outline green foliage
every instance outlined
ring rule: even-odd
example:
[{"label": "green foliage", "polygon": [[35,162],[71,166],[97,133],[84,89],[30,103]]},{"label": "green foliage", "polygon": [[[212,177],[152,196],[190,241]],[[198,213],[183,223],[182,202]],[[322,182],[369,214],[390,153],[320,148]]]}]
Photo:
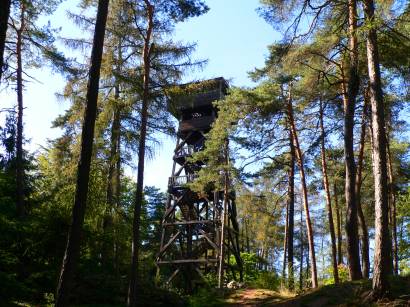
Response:
[{"label": "green foliage", "polygon": [[262,271],[258,274],[257,279],[250,283],[251,287],[264,289],[277,290],[279,289],[281,282],[281,281],[278,275],[273,271]]},{"label": "green foliage", "polygon": [[191,307],[203,307],[207,306],[214,307],[225,306],[225,305],[222,298],[220,293],[215,289],[203,288],[201,288],[198,292],[193,295],[188,297],[188,306]]},{"label": "green foliage", "polygon": [[218,284],[218,275],[215,273],[206,273],[208,274],[204,274],[204,278],[206,283],[209,288],[216,288]]},{"label": "green foliage", "polygon": [[[339,264],[338,267],[339,281],[341,282],[345,282],[350,280],[349,274],[349,270],[347,266],[343,264]],[[323,284],[326,285],[330,285],[335,283],[334,281],[333,272],[333,268],[334,267],[330,266],[326,268],[325,273],[328,278],[326,278],[323,280]]]},{"label": "green foliage", "polygon": [[[241,252],[241,257],[243,264],[243,280],[247,286],[258,288],[270,289],[275,290],[279,288],[280,282],[279,276],[277,275],[275,271],[268,271],[260,269],[260,267],[266,264],[266,261],[257,256],[255,253],[251,253]],[[235,258],[232,254],[229,262],[231,266],[236,266],[236,262]],[[227,275],[227,279],[238,279],[238,276],[233,277],[228,270]]]},{"label": "green foliage", "polygon": [[[242,252],[241,254],[241,258],[243,262],[244,277],[244,281],[247,282],[255,281],[259,275],[259,271],[257,268],[257,266],[260,260],[258,256],[254,253],[246,253]],[[231,256],[230,263],[232,264],[236,263],[234,256]]]}]

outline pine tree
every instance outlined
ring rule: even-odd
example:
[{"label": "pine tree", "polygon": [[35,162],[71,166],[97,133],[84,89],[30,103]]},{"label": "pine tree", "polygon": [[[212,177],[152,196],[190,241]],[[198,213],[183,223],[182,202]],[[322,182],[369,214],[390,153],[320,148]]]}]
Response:
[{"label": "pine tree", "polygon": [[57,288],[56,306],[68,306],[70,293],[79,256],[80,256],[80,246],[81,234],[87,201],[90,168],[94,136],[94,127],[97,114],[97,104],[101,62],[103,50],[106,23],[108,12],[109,0],[100,0],[98,5],[91,58],[91,66],[90,66],[86,100],[86,106],[82,131],[81,144],[81,152],[78,163],[76,190],[72,218],[72,223],[68,237],[66,251],[64,257]]},{"label": "pine tree", "polygon": [[[153,62],[152,57],[157,46],[154,37],[157,31],[164,31],[163,27],[169,22],[169,19],[174,22],[183,21],[187,18],[201,15],[207,11],[207,7],[200,1],[192,0],[162,2],[164,1],[156,1],[144,0],[144,4],[142,12],[138,12],[135,7],[134,12],[135,20],[138,20],[141,13],[143,17],[142,27],[137,27],[145,29],[141,33],[143,39],[142,62],[142,96],[141,117],[140,138],[138,146],[138,164],[137,181],[134,206],[133,227],[133,232],[130,279],[128,291],[127,302],[127,306],[136,306],[138,303],[137,295],[138,283],[138,265],[140,238],[140,230],[141,210],[143,199],[143,188],[145,156],[147,132],[147,125],[148,121],[150,104],[152,103],[153,95],[151,87],[153,75],[152,66]],[[172,56],[178,58],[177,50]]]},{"label": "pine tree", "polygon": [[373,133],[372,137],[373,141],[372,151],[373,155],[373,163],[375,194],[375,247],[373,277],[373,288],[372,297],[377,298],[384,297],[389,289],[388,276],[392,274],[391,257],[391,240],[389,228],[389,212],[388,199],[387,176],[387,159],[386,150],[387,146],[385,126],[384,104],[381,80],[378,46],[376,29],[372,23],[375,19],[374,9],[375,9],[373,0],[365,0],[363,3],[366,21],[368,25],[366,41],[368,68],[369,86],[369,97],[372,114],[371,124]]},{"label": "pine tree", "polygon": [[339,283],[339,279],[337,262],[336,241],[335,236],[335,232],[333,218],[333,212],[332,208],[330,191],[330,187],[327,170],[327,164],[325,144],[325,140],[324,115],[324,111],[322,98],[320,94],[319,103],[319,122],[321,133],[321,159],[322,167],[323,183],[325,190],[327,208],[328,214],[329,228],[331,240],[332,256],[333,274],[335,283]]},{"label": "pine tree", "polygon": [[4,50],[5,48],[8,24],[9,16],[10,14],[11,0],[5,0],[0,3],[0,81],[1,81],[3,69],[4,59]]},{"label": "pine tree", "polygon": [[295,149],[293,143],[291,131],[289,131],[289,145],[290,151],[289,153],[290,157],[289,161],[288,184],[288,232],[287,236],[288,240],[287,246],[288,266],[288,283],[289,289],[294,289],[294,219],[295,211],[294,207],[295,203],[294,180],[295,174]]},{"label": "pine tree", "polygon": [[360,263],[358,234],[357,207],[355,192],[356,169],[353,146],[354,140],[353,129],[354,131],[354,118],[356,102],[356,98],[358,93],[360,81],[358,67],[359,56],[358,51],[357,28],[357,0],[348,0],[349,43],[349,60],[347,90],[344,93],[344,140],[345,162],[346,171],[345,196],[347,208],[346,221],[345,228],[346,226],[347,251],[349,270],[351,280],[356,280],[362,278]]},{"label": "pine tree", "polygon": [[[51,14],[59,4],[60,0],[50,0],[46,2],[36,1],[20,1],[10,17],[9,38],[10,42],[5,45],[5,51],[7,55],[9,64],[3,74],[3,78],[9,82],[16,81],[17,109],[16,164],[16,175],[17,197],[16,208],[17,216],[21,217],[25,215],[25,176],[24,163],[25,159],[23,146],[24,140],[23,126],[24,128],[23,117],[24,107],[23,98],[23,94],[26,70],[32,67],[40,67],[46,63],[50,63],[52,67],[61,72],[66,72],[71,70],[70,61],[63,56],[57,49],[54,44],[54,35],[56,30],[52,29],[50,25],[42,26],[38,25],[38,20],[40,16]],[[14,69],[11,64],[16,64]]]},{"label": "pine tree", "polygon": [[307,187],[304,166],[304,161],[298,137],[295,123],[293,115],[292,96],[292,85],[290,85],[288,90],[287,105],[287,114],[289,121],[296,153],[296,158],[299,168],[301,184],[303,199],[303,207],[304,207],[308,241],[311,270],[311,279],[313,289],[318,287],[317,275],[316,258],[315,250],[313,230],[310,217],[309,204],[308,202]]}]

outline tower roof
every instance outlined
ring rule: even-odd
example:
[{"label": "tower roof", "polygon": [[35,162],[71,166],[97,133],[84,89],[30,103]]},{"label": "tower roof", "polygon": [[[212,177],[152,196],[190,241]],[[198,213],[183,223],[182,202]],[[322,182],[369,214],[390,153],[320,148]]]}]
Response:
[{"label": "tower roof", "polygon": [[213,102],[222,99],[227,94],[228,84],[224,78],[220,77],[203,81],[194,82],[176,86],[168,89],[168,94],[169,98],[168,103],[168,111],[174,116],[179,119],[181,115],[184,111],[203,107],[208,107],[213,108]]}]

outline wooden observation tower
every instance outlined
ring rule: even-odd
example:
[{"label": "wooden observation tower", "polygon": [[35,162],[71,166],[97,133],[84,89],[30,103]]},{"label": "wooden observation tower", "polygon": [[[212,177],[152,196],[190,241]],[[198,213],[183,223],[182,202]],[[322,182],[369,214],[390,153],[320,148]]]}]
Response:
[{"label": "wooden observation tower", "polygon": [[[175,89],[180,90],[176,98],[170,98],[169,105],[169,110],[179,121],[176,147],[174,151],[172,172],[168,185],[168,198],[165,212],[162,222],[162,234],[159,253],[156,260],[167,285],[171,283],[190,292],[199,284],[203,282],[204,274],[213,272],[219,276],[219,285],[223,287],[223,276],[226,271],[232,272],[234,277],[242,279],[242,262],[240,257],[239,236],[239,229],[236,216],[235,194],[229,191],[226,184],[224,191],[212,189],[201,195],[190,190],[187,184],[196,179],[199,169],[207,167],[206,161],[192,162],[188,159],[194,153],[204,149],[205,137],[217,115],[217,111],[213,105],[214,101],[221,99],[226,95],[228,84],[222,77],[210,80],[180,86]],[[228,260],[232,255],[236,261],[236,265],[231,265]]]}]

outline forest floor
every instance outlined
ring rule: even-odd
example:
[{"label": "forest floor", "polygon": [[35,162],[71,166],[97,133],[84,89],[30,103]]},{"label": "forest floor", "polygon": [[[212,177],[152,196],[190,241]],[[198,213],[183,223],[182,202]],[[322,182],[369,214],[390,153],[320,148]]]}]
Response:
[{"label": "forest floor", "polygon": [[[171,292],[162,291],[155,293],[147,293],[141,305],[149,307],[158,306],[205,307],[239,307],[244,306],[251,307],[255,306],[300,307],[305,306],[309,307],[338,306],[389,307],[410,307],[410,276],[404,277],[395,277],[391,279],[391,295],[392,299],[386,299],[373,304],[364,303],[365,299],[370,292],[371,288],[371,280],[364,280],[352,282],[346,282],[336,285],[330,285],[322,286],[317,289],[313,289],[297,294],[290,293],[286,291],[275,291],[266,289],[252,288],[248,288],[233,290],[225,290],[223,294],[216,289],[202,289],[203,291],[185,300]],[[5,306],[23,306],[27,307],[48,306],[52,306],[52,304],[34,304],[18,302],[8,303],[2,304],[0,288],[0,307]],[[124,307],[123,304],[112,305],[110,304],[81,304],[72,306],[81,307]]]},{"label": "forest floor", "polygon": [[280,293],[271,290],[263,289],[257,289],[247,288],[245,289],[240,289],[235,291],[228,295],[224,301],[224,305],[229,306],[253,306],[274,305],[282,302],[290,298],[288,295],[284,295]]},{"label": "forest floor", "polygon": [[281,307],[289,306],[293,307],[302,306],[316,307],[327,306],[382,306],[389,307],[410,306],[410,277],[394,278],[391,284],[391,294],[394,299],[387,299],[379,301],[377,304],[367,304],[363,302],[370,292],[371,286],[371,281],[347,282],[337,285],[330,285],[321,287],[316,290],[311,290],[298,295],[293,295],[286,293],[281,293],[269,290],[261,289],[244,289],[236,290],[227,295],[223,302],[222,306],[227,306],[231,307],[238,306],[283,306]]}]

